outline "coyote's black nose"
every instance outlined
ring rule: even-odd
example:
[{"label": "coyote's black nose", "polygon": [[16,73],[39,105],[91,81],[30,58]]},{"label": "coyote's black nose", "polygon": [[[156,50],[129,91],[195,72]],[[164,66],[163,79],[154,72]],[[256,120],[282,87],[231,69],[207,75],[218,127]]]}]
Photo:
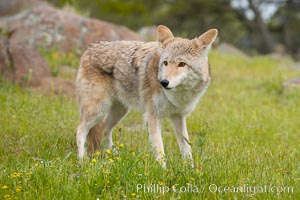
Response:
[{"label": "coyote's black nose", "polygon": [[169,82],[168,80],[164,79],[160,81],[160,84],[165,88],[168,86]]}]

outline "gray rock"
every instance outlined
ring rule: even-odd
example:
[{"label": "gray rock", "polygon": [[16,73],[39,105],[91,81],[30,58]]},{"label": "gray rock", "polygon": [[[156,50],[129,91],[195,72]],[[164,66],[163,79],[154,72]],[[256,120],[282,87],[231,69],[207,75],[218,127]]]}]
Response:
[{"label": "gray rock", "polygon": [[249,56],[241,50],[234,46],[234,45],[227,43],[221,43],[216,49],[220,54],[227,55],[235,55],[246,58],[249,58]]},{"label": "gray rock", "polygon": [[43,78],[50,77],[51,73],[48,64],[36,50],[30,46],[12,39],[10,39],[0,36],[0,72],[5,79],[22,85],[26,85],[35,86],[40,84],[40,82]]},{"label": "gray rock", "polygon": [[23,11],[17,15],[1,18],[0,19],[0,29],[4,30],[9,33],[10,37],[16,41],[22,42],[33,47],[37,47],[54,48],[66,52],[76,50],[84,51],[90,43],[98,41],[132,40],[140,40],[140,37],[135,33],[123,26],[116,25],[96,19],[91,19],[80,16],[68,9],[63,10],[55,8],[48,4],[41,4]]},{"label": "gray rock", "polygon": [[282,83],[284,84],[282,84],[284,88],[293,87],[300,87],[300,78],[295,78],[288,80],[284,82]]}]

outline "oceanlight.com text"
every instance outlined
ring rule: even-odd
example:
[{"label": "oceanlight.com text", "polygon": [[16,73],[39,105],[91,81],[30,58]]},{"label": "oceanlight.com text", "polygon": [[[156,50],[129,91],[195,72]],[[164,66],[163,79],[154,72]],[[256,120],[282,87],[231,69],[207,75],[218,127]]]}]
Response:
[{"label": "oceanlight.com text", "polygon": [[288,186],[268,185],[260,186],[256,185],[256,186],[245,184],[241,186],[222,186],[214,184],[210,184],[208,188],[209,192],[216,193],[245,193],[249,194],[266,193],[293,193],[294,191],[294,187],[292,186]]}]

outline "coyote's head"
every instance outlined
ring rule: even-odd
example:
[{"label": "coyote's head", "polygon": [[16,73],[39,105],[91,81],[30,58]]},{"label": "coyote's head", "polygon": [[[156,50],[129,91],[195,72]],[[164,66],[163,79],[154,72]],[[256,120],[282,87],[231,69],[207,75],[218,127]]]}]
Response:
[{"label": "coyote's head", "polygon": [[208,60],[208,53],[210,48],[212,44],[215,40],[218,33],[217,29],[211,29],[200,36],[196,38],[191,40],[180,38],[175,38],[169,28],[165,26],[161,25],[157,29],[157,37],[160,47],[160,54],[159,69],[158,78],[162,86],[166,89],[171,89],[177,87],[175,86],[184,85],[189,87],[193,87],[198,84],[202,81],[209,81],[210,79]]}]

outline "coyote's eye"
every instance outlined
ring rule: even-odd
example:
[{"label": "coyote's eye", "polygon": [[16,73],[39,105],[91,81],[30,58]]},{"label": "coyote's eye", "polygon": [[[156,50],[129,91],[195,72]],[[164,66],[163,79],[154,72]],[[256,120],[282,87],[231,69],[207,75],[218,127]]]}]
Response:
[{"label": "coyote's eye", "polygon": [[186,64],[187,63],[181,62],[177,65],[180,67],[184,67]]},{"label": "coyote's eye", "polygon": [[167,61],[163,61],[163,63],[166,67],[168,64],[168,62]]}]

